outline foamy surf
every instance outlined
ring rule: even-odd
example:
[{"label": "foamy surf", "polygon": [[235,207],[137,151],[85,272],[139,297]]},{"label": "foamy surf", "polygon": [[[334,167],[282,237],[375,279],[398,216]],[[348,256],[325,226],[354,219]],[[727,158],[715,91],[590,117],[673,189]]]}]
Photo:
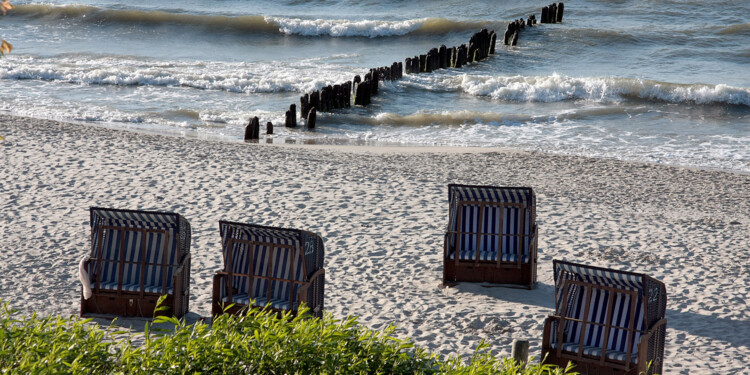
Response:
[{"label": "foamy surf", "polygon": [[[175,87],[186,87],[202,90],[217,90],[236,93],[256,93],[305,92],[317,89],[325,85],[350,79],[354,72],[337,65],[305,60],[280,62],[266,62],[244,63],[216,62],[197,64],[190,61],[161,61],[145,60],[121,56],[106,56],[44,57],[12,55],[5,59],[7,69],[0,69],[0,79],[55,81],[74,84],[95,85]],[[315,69],[310,69],[310,64],[315,64]]]},{"label": "foamy surf", "polygon": [[712,85],[708,84],[683,84],[631,78],[571,77],[556,74],[549,76],[474,76],[466,75],[440,80],[439,85],[448,84],[457,89],[476,96],[487,96],[501,100],[529,102],[556,102],[570,100],[583,100],[601,103],[615,103],[630,99],[635,99],[658,102],[693,104],[726,104],[750,106],[750,89],[730,86],[725,84]]}]

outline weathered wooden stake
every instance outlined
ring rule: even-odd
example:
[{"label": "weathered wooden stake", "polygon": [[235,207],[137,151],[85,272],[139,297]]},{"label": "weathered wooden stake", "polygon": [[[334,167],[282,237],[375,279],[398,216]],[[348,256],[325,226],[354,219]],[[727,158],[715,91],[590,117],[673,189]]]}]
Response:
[{"label": "weathered wooden stake", "polygon": [[519,363],[519,364],[528,362],[529,348],[529,340],[522,340],[514,339],[512,345],[512,357],[515,361]]},{"label": "weathered wooden stake", "polygon": [[444,69],[448,67],[449,66],[448,61],[448,51],[446,46],[445,45],[441,45],[438,51],[439,57],[439,67],[440,69]]},{"label": "weathered wooden stake", "polygon": [[300,106],[301,118],[306,118],[308,110],[309,110],[309,102],[310,96],[309,94],[305,94],[305,95],[300,97]]},{"label": "weathered wooden stake", "polygon": [[513,34],[515,30],[515,23],[509,23],[506,29],[504,36],[504,45],[510,45],[512,41]]},{"label": "weathered wooden stake", "polygon": [[310,101],[308,107],[308,114],[309,112],[309,108],[316,107],[314,108],[319,108],[320,104],[320,92],[316,90],[312,93],[310,97]]},{"label": "weathered wooden stake", "polygon": [[493,31],[490,36],[490,43],[489,50],[489,54],[495,54],[495,47],[497,36],[497,34]]},{"label": "weathered wooden stake", "polygon": [[557,5],[554,3],[549,6],[549,8],[548,19],[550,23],[556,23],[557,21],[556,19]]},{"label": "weathered wooden stake", "polygon": [[316,111],[315,107],[311,107],[309,112],[308,115],[306,123],[306,127],[309,129],[314,129],[316,125]]},{"label": "weathered wooden stake", "polygon": [[541,15],[540,23],[544,24],[550,22],[548,21],[549,15],[549,8],[545,6],[545,7],[542,8]]},{"label": "weathered wooden stake", "polygon": [[557,22],[562,22],[564,10],[564,3],[561,2],[557,4],[557,12],[556,16]]},{"label": "weathered wooden stake", "polygon": [[250,120],[248,125],[246,126],[245,131],[244,140],[252,140],[259,139],[259,120],[257,116],[250,119]]},{"label": "weathered wooden stake", "polygon": [[267,122],[266,127],[266,134],[268,135],[272,135],[273,133],[273,126],[272,122]]},{"label": "weathered wooden stake", "polygon": [[297,126],[296,111],[296,105],[291,103],[289,111],[290,113],[290,119],[291,127],[295,127]]}]

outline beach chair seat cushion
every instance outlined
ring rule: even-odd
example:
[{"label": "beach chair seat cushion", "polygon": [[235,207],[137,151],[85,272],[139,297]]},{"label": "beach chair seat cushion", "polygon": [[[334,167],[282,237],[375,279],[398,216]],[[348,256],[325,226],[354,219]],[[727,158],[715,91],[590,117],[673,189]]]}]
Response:
[{"label": "beach chair seat cushion", "polygon": [[[107,290],[116,291],[121,290],[123,291],[140,292],[141,290],[140,284],[123,284],[120,289],[117,282],[100,282],[100,289]],[[143,291],[147,293],[162,294],[164,290],[161,286],[151,286],[145,285]],[[174,292],[172,287],[168,287],[165,294],[173,294]]]},{"label": "beach chair seat cushion", "polygon": [[[259,297],[254,299],[253,306],[258,307],[264,307],[270,303],[271,308],[281,310],[298,310],[298,303],[296,300],[290,309],[289,298],[273,298],[268,300],[264,297]],[[242,294],[238,295],[232,295],[232,303],[244,305],[250,305],[250,298],[248,294]],[[230,297],[226,296],[223,298],[223,302],[229,303],[229,298]]]},{"label": "beach chair seat cushion", "polygon": [[[606,354],[606,358],[608,359],[620,361],[625,361],[627,357],[627,353],[625,352],[614,350],[607,350]],[[584,345],[582,353],[585,355],[597,357],[601,357],[602,352],[602,348],[598,347],[588,346]],[[563,343],[562,350],[569,353],[574,354],[578,352],[579,347],[579,343]],[[637,353],[631,353],[631,362],[637,363]],[[551,348],[557,349],[557,344],[551,344]]]},{"label": "beach chair seat cushion", "polygon": [[[491,261],[496,262],[498,253],[495,251],[479,251],[479,261]],[[476,260],[476,256],[477,254],[475,250],[467,250],[459,252],[459,259],[462,260],[471,261]],[[518,258],[517,254],[513,253],[501,253],[501,262],[517,262]],[[524,263],[529,263],[529,258],[528,254],[523,254],[521,262]],[[455,252],[451,252],[449,255],[449,259],[454,260],[455,258]]]}]

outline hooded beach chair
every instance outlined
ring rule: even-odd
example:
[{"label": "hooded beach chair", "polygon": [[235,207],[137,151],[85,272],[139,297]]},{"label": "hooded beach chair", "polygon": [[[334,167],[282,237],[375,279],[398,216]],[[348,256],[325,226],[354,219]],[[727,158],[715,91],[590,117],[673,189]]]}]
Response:
[{"label": "hooded beach chair", "polygon": [[444,246],[444,263],[443,284],[460,281],[497,283],[522,285],[532,289],[536,280],[537,228],[535,221],[536,198],[532,189],[527,187],[503,187],[460,185],[452,184],[448,186],[449,192],[449,219]]},{"label": "hooded beach chair", "polygon": [[576,365],[575,371],[585,374],[653,374],[662,372],[666,326],[666,290],[663,283],[646,275],[554,260],[555,297],[556,313],[545,320],[543,337],[542,358],[546,356],[546,362],[563,366],[572,360]]},{"label": "hooded beach chair", "polygon": [[90,212],[91,240],[92,247],[89,259],[82,260],[79,270],[82,284],[81,316],[87,313],[110,314],[125,316],[152,317],[159,296],[167,295],[164,305],[170,308],[157,314],[181,317],[188,311],[189,296],[191,227],[187,220],[178,214],[148,211],[122,210],[91,207]]},{"label": "hooded beach chair", "polygon": [[212,312],[214,316],[223,313],[226,307],[228,313],[238,313],[250,307],[262,308],[266,306],[277,312],[290,311],[295,315],[302,302],[306,303],[314,316],[322,316],[324,305],[324,245],[321,237],[313,233],[300,230],[270,227],[224,221],[219,222],[224,263],[224,269],[215,274],[213,284],[213,303]]}]

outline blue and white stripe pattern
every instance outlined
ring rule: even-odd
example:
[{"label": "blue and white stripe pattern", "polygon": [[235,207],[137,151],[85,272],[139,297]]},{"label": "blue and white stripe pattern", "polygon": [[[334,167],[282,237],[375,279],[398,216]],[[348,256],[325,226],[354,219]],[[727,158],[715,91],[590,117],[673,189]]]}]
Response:
[{"label": "blue and white stripe pattern", "polygon": [[[458,252],[461,260],[476,260],[478,246],[479,248],[479,261],[497,261],[499,251],[502,262],[518,262],[519,246],[521,251],[523,264],[529,262],[529,255],[534,222],[533,194],[529,188],[508,188],[479,186],[449,185],[450,213],[448,229],[449,232],[461,232],[458,236],[452,233],[448,237],[450,249],[456,249],[456,239],[458,239]],[[449,259],[455,259],[455,251],[449,253]]]},{"label": "blue and white stripe pattern", "polygon": [[[255,299],[255,306],[264,306],[269,303],[273,308],[282,309],[296,309],[299,303],[296,294],[301,283],[271,279],[281,279],[305,282],[306,278],[304,262],[304,255],[298,231],[256,226],[247,224],[224,222],[223,220],[220,224],[225,253],[225,271],[229,272],[230,267],[233,274],[232,285],[237,290],[232,296],[232,302],[247,305],[251,299]],[[235,239],[255,242],[251,245],[234,241],[231,265],[227,262],[226,245],[231,239]],[[222,283],[222,301],[229,301],[228,295]],[[243,274],[252,276],[239,276],[235,274]],[[252,250],[252,266],[250,254]],[[292,270],[295,271],[292,279]]]},{"label": "blue and white stripe pattern", "polygon": [[[120,274],[120,263],[123,261],[122,290],[140,292],[142,273],[144,278],[143,291],[150,293],[173,293],[173,276],[179,261],[179,240],[178,236],[179,218],[177,214],[91,208],[92,242],[92,258],[98,260],[89,264],[89,275],[97,275],[99,279],[98,288],[109,290],[119,290]],[[92,279],[92,285],[95,289],[98,285]],[[101,255],[97,253],[101,246]]]},{"label": "blue and white stripe pattern", "polygon": [[[631,361],[635,362],[637,358],[637,345],[645,327],[645,307],[643,303],[644,275],[563,262],[555,261],[556,308],[558,315],[589,322],[583,330],[583,323],[574,321],[565,321],[563,328],[564,339],[563,350],[577,353],[583,335],[583,353],[590,355],[601,355],[604,343],[609,305],[612,304],[611,322],[606,344],[606,358],[625,361],[627,355],[629,338],[628,333],[632,315],[634,327],[631,348]],[[565,296],[565,280],[579,281],[587,284],[568,284],[567,311],[563,311],[563,300]],[[553,348],[557,347],[557,327],[554,327],[552,337]],[[614,288],[622,292],[596,287],[598,286]],[[590,299],[588,312],[585,308],[587,299]]]}]

